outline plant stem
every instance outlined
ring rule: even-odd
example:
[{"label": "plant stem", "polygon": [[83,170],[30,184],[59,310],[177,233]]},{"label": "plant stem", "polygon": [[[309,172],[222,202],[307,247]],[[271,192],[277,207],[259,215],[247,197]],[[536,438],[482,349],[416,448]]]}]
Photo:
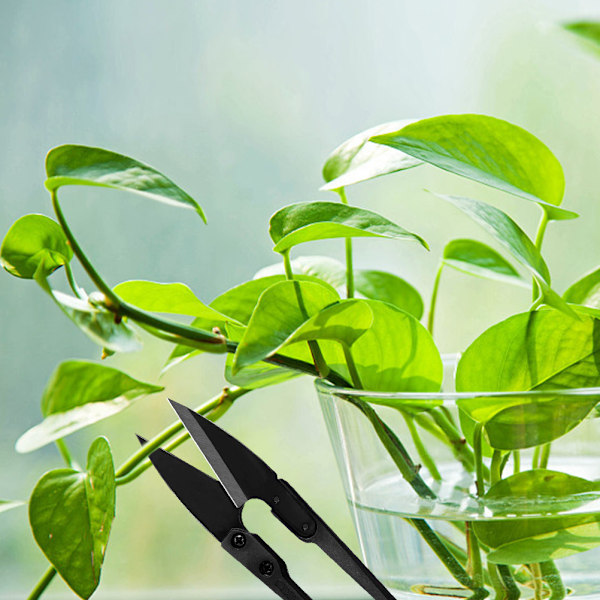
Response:
[{"label": "plant stem", "polygon": [[544,580],[551,590],[551,595],[549,600],[561,600],[566,596],[567,592],[561,577],[560,573],[552,559],[551,560],[540,563],[541,574]]},{"label": "plant stem", "polygon": [[467,571],[472,578],[474,583],[479,587],[483,585],[483,570],[480,551],[478,541],[472,529],[472,523],[466,520],[465,524],[466,530],[465,529],[466,536],[468,561],[467,566]]},{"label": "plant stem", "polygon": [[[216,407],[206,410],[202,412],[205,407],[212,403],[212,400],[195,410],[203,415],[211,421],[215,421],[222,417],[233,404],[234,400],[242,394],[227,394],[223,393],[221,396],[222,400]],[[153,465],[149,458],[145,458],[125,475],[116,479],[116,485],[119,486],[131,482]],[[172,439],[169,444],[164,445],[164,449],[169,452],[173,451],[190,437],[188,431],[184,429],[180,435]],[[245,388],[244,393],[251,391]]]},{"label": "plant stem", "polygon": [[52,566],[50,566],[39,581],[27,598],[27,600],[36,600],[41,597],[42,594],[53,579],[57,573],[55,568]]},{"label": "plant stem", "polygon": [[466,443],[466,441],[454,424],[449,420],[445,412],[435,409],[427,413],[444,433],[451,444],[454,455],[463,465],[467,471],[472,472],[474,468],[474,457],[473,453]]},{"label": "plant stem", "polygon": [[428,321],[427,328],[429,333],[433,335],[434,322],[435,312],[439,288],[442,271],[444,266],[444,262],[442,261],[439,266],[438,270],[435,277],[431,298],[430,304],[430,308],[428,316]]},{"label": "plant stem", "polygon": [[474,443],[473,441],[476,473],[476,485],[477,495],[481,496],[485,493],[483,464],[482,449],[482,431],[483,427],[481,423],[477,423],[474,430]]},{"label": "plant stem", "polygon": [[69,286],[77,298],[82,299],[82,295],[76,282],[74,276],[71,266],[68,262],[64,264],[65,273]]},{"label": "plant stem", "polygon": [[401,473],[403,477],[421,498],[431,499],[435,499],[436,495],[423,480],[419,474],[417,467],[401,442],[395,434],[382,420],[372,406],[357,397],[349,396],[342,397],[356,406],[367,418],[371,423],[374,428],[377,435]]},{"label": "plant stem", "polygon": [[435,533],[430,527],[425,520],[421,519],[407,519],[419,532],[429,546],[443,563],[454,578],[462,585],[472,590],[483,593],[483,597],[487,596],[488,592],[474,581]]},{"label": "plant stem", "polygon": [[434,480],[439,481],[443,480],[435,463],[435,462],[429,453],[420,437],[412,416],[400,411],[404,419],[412,439],[413,443],[422,462],[432,476]]},{"label": "plant stem", "polygon": [[513,458],[514,474],[519,473],[520,471],[520,462],[521,464],[520,457],[520,451],[518,450],[514,450],[512,454],[513,454]]},{"label": "plant stem", "polygon": [[204,350],[220,351],[225,352],[225,338],[221,335],[156,317],[152,314],[128,304],[116,295],[95,269],[75,238],[68,225],[58,201],[55,189],[51,193],[52,202],[57,219],[63,230],[74,253],[90,278],[96,286],[104,295],[107,301],[106,308],[121,316],[130,317],[145,324],[206,344]]},{"label": "plant stem", "polygon": [[66,444],[62,438],[56,440],[56,445],[65,463],[69,468],[74,469],[74,463],[71,456],[70,452]]},{"label": "plant stem", "polygon": [[541,446],[537,446],[534,448],[534,452],[532,458],[532,469],[536,469],[539,468],[539,463]]},{"label": "plant stem", "polygon": [[541,449],[539,463],[539,469],[546,469],[548,465],[550,455],[551,447],[551,443],[545,443]]},{"label": "plant stem", "polygon": [[[309,317],[308,312],[307,312],[299,283],[296,280],[295,282],[288,249],[281,253],[283,258],[286,277],[289,281],[294,281],[294,288],[299,308],[302,315],[306,321]],[[319,377],[323,378],[327,377],[329,370],[318,343],[316,340],[308,340],[308,345]]]},{"label": "plant stem", "polygon": [[[354,285],[353,253],[353,245],[352,238],[345,238],[346,273],[346,287],[347,297],[350,298],[354,297],[355,290]],[[340,197],[342,203],[347,205],[348,201],[346,196],[345,189],[342,187],[336,190]]]},{"label": "plant stem", "polygon": [[542,215],[538,224],[538,227],[536,232],[534,244],[538,250],[541,250],[542,245],[548,223],[549,223],[549,216],[547,211],[542,208]]},{"label": "plant stem", "polygon": [[487,569],[491,583],[495,593],[494,600],[506,600],[506,595],[504,587],[496,566],[495,564],[487,562]]},{"label": "plant stem", "polygon": [[492,485],[500,481],[501,477],[502,453],[500,450],[494,449],[491,463],[490,467],[490,471],[491,477],[490,482]]},{"label": "plant stem", "polygon": [[353,384],[356,389],[361,389],[363,388],[361,380],[359,375],[358,370],[352,355],[350,347],[344,342],[339,342],[342,347],[344,355],[347,365],[351,380]]},{"label": "plant stem", "polygon": [[528,566],[530,566],[530,570],[532,574],[534,586],[534,600],[542,600],[543,596],[543,582],[541,570],[539,563],[533,563]]},{"label": "plant stem", "polygon": [[513,577],[508,565],[500,565],[496,565],[499,576],[500,575],[505,593],[504,600],[517,600],[520,596],[520,591]]},{"label": "plant stem", "polygon": [[[115,472],[115,476],[118,480],[127,475],[155,450],[160,447],[177,433],[183,429],[183,425],[181,421],[177,421],[158,434],[141,447],[122,464]],[[252,390],[245,388],[225,388],[221,393],[193,410],[199,414],[203,415],[217,408],[226,401],[230,403]],[[118,485],[123,484],[119,480]]]}]

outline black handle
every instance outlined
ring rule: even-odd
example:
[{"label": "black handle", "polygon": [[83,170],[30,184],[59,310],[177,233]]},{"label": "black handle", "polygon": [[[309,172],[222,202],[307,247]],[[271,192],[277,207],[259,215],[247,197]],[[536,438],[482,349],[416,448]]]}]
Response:
[{"label": "black handle", "polygon": [[[285,490],[281,495],[286,500],[271,505],[272,511],[278,519],[301,539],[306,542],[316,544],[368,593],[376,600],[396,600],[388,590],[300,496],[288,483],[279,479],[280,489]],[[290,505],[294,505],[294,510],[289,509]]]},{"label": "black handle", "polygon": [[285,600],[312,600],[290,577],[285,562],[257,535],[240,528],[235,528],[230,531],[221,544],[223,548],[275,593]]}]

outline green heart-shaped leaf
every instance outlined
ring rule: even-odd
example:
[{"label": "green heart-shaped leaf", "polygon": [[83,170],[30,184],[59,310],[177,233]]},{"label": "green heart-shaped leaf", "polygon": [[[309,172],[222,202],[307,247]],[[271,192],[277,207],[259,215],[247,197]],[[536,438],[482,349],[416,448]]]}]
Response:
[{"label": "green heart-shaped leaf", "polygon": [[547,391],[547,394],[466,398],[458,400],[458,406],[477,422],[483,423],[491,445],[501,449],[513,449],[530,447],[556,439],[574,428],[594,407],[600,400],[600,395],[576,395],[565,397],[552,392],[562,389],[600,386],[600,320],[585,316],[576,321],[555,310],[543,310],[516,315],[488,329],[469,346],[458,363],[456,375],[456,389],[461,392],[478,391]]},{"label": "green heart-shaped leaf", "polygon": [[58,469],[46,473],[35,486],[29,504],[29,514],[30,524],[36,541],[52,565],[76,594],[85,599],[89,598],[98,586],[104,557],[115,512],[115,481],[114,468],[110,446],[105,438],[98,438],[91,445],[88,453],[87,470],[83,472],[72,469]]},{"label": "green heart-shaped leaf", "polygon": [[465,273],[481,277],[514,283],[518,285],[527,285],[520,275],[508,261],[492,248],[485,244],[476,240],[466,239],[456,239],[449,242],[444,248],[443,263]]},{"label": "green heart-shaped leaf", "polygon": [[424,308],[423,301],[420,294],[413,286],[403,279],[396,275],[387,272],[376,270],[357,270],[355,273],[355,289],[362,295],[370,299],[386,302],[412,315],[418,320],[422,317]]},{"label": "green heart-shaped leaf", "polygon": [[[373,319],[371,326],[353,345],[351,350],[364,389],[376,391],[405,392],[436,392],[440,390],[443,372],[441,357],[429,333],[415,317],[385,302],[369,299],[364,301],[372,311]],[[369,402],[386,404],[387,400],[369,398]],[[420,403],[414,402],[415,407]],[[391,404],[396,405],[394,399]]]},{"label": "green heart-shaped leaf", "polygon": [[124,300],[146,311],[172,314],[189,315],[201,318],[208,323],[213,322],[215,327],[228,321],[227,317],[206,305],[198,299],[189,287],[181,283],[160,283],[149,281],[135,280],[121,283],[114,288],[115,293]]},{"label": "green heart-shaped leaf", "polygon": [[51,150],[46,157],[46,165],[47,179],[45,184],[48,191],[53,191],[64,185],[83,185],[107,187],[133,192],[154,200],[171,205],[194,210],[206,221],[203,211],[197,203],[171,180],[153,168],[134,159],[105,149],[71,144],[57,147]]},{"label": "green heart-shaped leaf", "polygon": [[577,318],[577,314],[568,305],[550,286],[550,274],[547,266],[539,251],[522,229],[504,212],[485,203],[469,198],[435,194],[439,197],[453,204],[470,217],[484,229],[522,265],[530,272],[536,280],[542,292],[544,302],[572,317]]},{"label": "green heart-shaped leaf", "polygon": [[370,138],[374,136],[397,131],[413,121],[408,120],[385,123],[366,130],[350,138],[335,149],[328,157],[323,167],[323,178],[328,183],[320,189],[325,191],[334,190],[380,176],[411,168],[420,165],[421,161],[395,149],[371,142]]},{"label": "green heart-shaped leaf", "polygon": [[43,263],[42,272],[45,277],[49,276],[53,271],[67,263],[72,259],[73,253],[59,224],[53,220],[41,214],[30,214],[22,217],[13,224],[5,236],[0,249],[0,258],[3,268],[13,275],[24,279],[33,279],[35,274]]},{"label": "green heart-shaped leaf", "polygon": [[325,202],[311,202],[290,205],[276,212],[271,218],[269,231],[272,239],[275,244],[274,251],[281,253],[285,252],[297,244],[313,241],[338,238],[363,237],[379,237],[397,239],[405,239],[417,241],[427,248],[426,242],[418,236],[397,225],[381,215],[371,211],[339,203]]},{"label": "green heart-shaped leaf", "polygon": [[163,391],[163,387],[139,381],[117,369],[93,362],[72,360],[61,363],[53,373],[43,393],[41,404],[41,410],[44,421],[25,432],[16,443],[17,452],[29,452],[98,421],[113,415],[130,406],[132,402],[146,395]]},{"label": "green heart-shaped leaf", "polygon": [[551,219],[567,219],[577,217],[576,213],[558,208],[563,199],[565,182],[562,166],[545,144],[525,130],[506,121],[484,115],[464,114],[442,116],[421,120],[408,125],[399,131],[373,137],[371,141],[389,146],[449,172],[501,190],[541,205]]},{"label": "green heart-shaped leaf", "polygon": [[[233,364],[233,374],[243,367],[264,359],[284,345],[290,336],[306,321],[325,307],[338,301],[340,296],[329,286],[318,281],[282,281],[268,288],[260,297],[243,337],[238,346]],[[298,304],[301,297],[302,307]]]}]

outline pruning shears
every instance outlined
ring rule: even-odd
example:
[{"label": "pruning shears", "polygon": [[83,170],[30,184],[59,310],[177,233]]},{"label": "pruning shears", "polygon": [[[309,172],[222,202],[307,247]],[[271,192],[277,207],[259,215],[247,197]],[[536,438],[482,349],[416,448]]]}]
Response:
[{"label": "pruning shears", "polygon": [[[270,507],[273,514],[300,540],[317,545],[367,592],[374,600],[395,600],[393,596],[375,576],[288,483],[282,479],[260,458],[240,442],[221,428],[183,405],[170,400],[172,406],[217,476],[217,480],[162,449],[155,450],[149,457],[163,479],[178,498],[192,514],[220,543],[223,548],[275,593],[285,600],[312,600],[291,578],[283,559],[257,535],[247,530],[242,521],[243,506],[249,500],[255,498],[263,501]],[[138,435],[142,445],[146,441]]]}]

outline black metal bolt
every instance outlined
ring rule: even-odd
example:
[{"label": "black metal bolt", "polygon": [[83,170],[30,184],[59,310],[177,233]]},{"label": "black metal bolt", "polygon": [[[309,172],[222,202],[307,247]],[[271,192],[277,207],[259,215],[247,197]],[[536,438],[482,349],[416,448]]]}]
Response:
[{"label": "black metal bolt", "polygon": [[309,530],[309,524],[307,523],[303,523],[301,527],[302,531],[306,532],[307,531]]},{"label": "black metal bolt", "polygon": [[241,548],[245,546],[246,542],[246,537],[241,533],[235,533],[231,539],[231,543],[233,547],[237,548]]},{"label": "black metal bolt", "polygon": [[259,564],[259,570],[260,574],[266,577],[267,577],[271,576],[274,572],[275,569],[273,563],[267,560],[264,561]]}]

